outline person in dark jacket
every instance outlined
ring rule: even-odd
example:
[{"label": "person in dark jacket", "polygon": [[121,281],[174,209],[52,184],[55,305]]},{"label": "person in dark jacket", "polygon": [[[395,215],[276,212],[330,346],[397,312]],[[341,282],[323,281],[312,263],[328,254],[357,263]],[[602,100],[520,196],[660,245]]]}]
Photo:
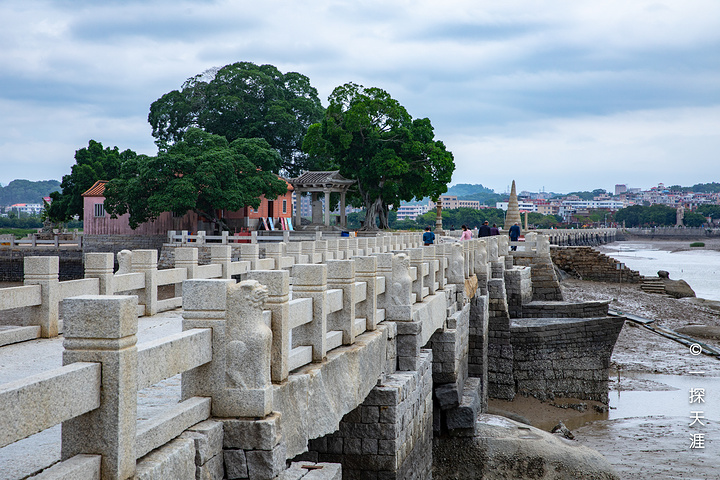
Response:
[{"label": "person in dark jacket", "polygon": [[490,230],[491,232],[491,236],[499,235],[499,230],[497,226],[497,224],[493,224],[493,225]]},{"label": "person in dark jacket", "polygon": [[435,235],[434,234],[431,230],[429,226],[427,226],[423,235],[423,242],[425,246],[428,246],[433,244],[435,239]]},{"label": "person in dark jacket", "polygon": [[[521,233],[521,229],[516,221],[513,226],[511,226],[508,233],[511,241],[514,242],[518,241],[519,237]],[[511,251],[516,251],[517,246],[511,246]]]},{"label": "person in dark jacket", "polygon": [[481,237],[486,237],[491,235],[491,230],[489,226],[489,222],[488,221],[484,221],[484,223],[479,227],[478,232],[478,236]]}]

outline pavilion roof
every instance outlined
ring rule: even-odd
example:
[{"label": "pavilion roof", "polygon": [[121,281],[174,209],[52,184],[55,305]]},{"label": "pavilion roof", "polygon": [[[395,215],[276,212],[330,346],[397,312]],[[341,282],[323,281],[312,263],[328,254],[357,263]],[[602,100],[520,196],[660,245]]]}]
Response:
[{"label": "pavilion roof", "polygon": [[316,190],[345,191],[356,182],[355,180],[347,179],[340,175],[339,170],[334,171],[308,171],[297,177],[288,180],[295,189],[299,189],[307,191]]}]

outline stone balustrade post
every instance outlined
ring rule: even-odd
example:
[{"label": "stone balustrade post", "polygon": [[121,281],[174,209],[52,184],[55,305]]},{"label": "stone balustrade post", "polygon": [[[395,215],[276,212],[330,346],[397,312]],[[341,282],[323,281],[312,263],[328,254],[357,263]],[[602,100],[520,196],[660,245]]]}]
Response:
[{"label": "stone balustrade post", "polygon": [[498,236],[492,236],[490,237],[485,237],[487,242],[487,246],[488,258],[489,262],[494,262],[498,261],[499,257],[498,250]]},{"label": "stone balustrade post", "polygon": [[183,282],[183,300],[182,327],[184,331],[196,328],[212,328],[212,350],[213,354],[211,362],[182,373],[181,400],[197,396],[212,397],[212,414],[219,417],[226,416],[227,407],[222,400],[224,391],[225,355],[226,331],[227,289],[233,280],[205,279],[190,279]]},{"label": "stone balustrade post", "polygon": [[284,243],[278,242],[280,243],[269,243],[265,245],[265,254],[266,258],[272,258],[274,261],[274,270],[280,270],[282,263],[282,259],[285,255],[285,248],[286,248]]},{"label": "stone balustrade post", "polygon": [[301,244],[298,242],[289,242],[286,247],[288,255],[293,256],[294,258],[294,263],[296,264],[303,263],[307,262],[301,262],[300,255],[301,257]]},{"label": "stone balustrade post", "polygon": [[446,246],[446,256],[449,248],[450,252],[448,268],[446,274],[448,284],[454,284],[461,285],[460,289],[464,288],[465,276],[464,272],[465,260],[463,254],[463,247],[459,242]]},{"label": "stone balustrade post", "polygon": [[347,252],[345,258],[348,259],[355,256],[359,255],[358,250],[358,240],[360,240],[356,237],[352,237],[347,239]]},{"label": "stone balustrade post", "polygon": [[428,275],[426,279],[425,285],[428,289],[429,295],[434,295],[436,292],[436,286],[441,289],[441,287],[437,282],[437,273],[439,268],[438,263],[439,263],[436,257],[436,245],[422,246],[424,261],[428,263]]},{"label": "stone balustrade post", "polygon": [[371,255],[374,253],[379,253],[379,249],[377,249],[377,244],[378,240],[377,237],[369,237],[371,238],[367,238],[367,250],[364,255],[366,256]]},{"label": "stone balustrade post", "polygon": [[423,268],[424,259],[423,254],[424,253],[422,248],[411,248],[405,251],[410,260],[410,266],[415,267],[417,272],[416,279],[412,285],[412,290],[416,297],[416,302],[423,302],[423,289],[424,285]]},{"label": "stone balustrade post", "polygon": [[222,231],[221,234],[221,242],[224,246],[225,245],[229,244],[229,232],[227,231]]},{"label": "stone balustrade post", "polygon": [[289,283],[290,278],[288,270],[250,270],[247,275],[247,280],[255,280],[267,287],[268,291],[268,296],[265,303],[266,307],[271,313],[272,346],[271,355],[271,375],[272,381],[278,383],[287,379],[289,374],[289,364],[288,364],[290,345],[289,312],[289,294],[290,290]]},{"label": "stone balustrade post", "polygon": [[172,230],[169,230],[167,236],[168,236],[167,239],[168,243],[172,244],[175,240],[174,238],[176,234],[176,231]]},{"label": "stone balustrade post", "polygon": [[474,260],[475,268],[475,274],[478,280],[478,289],[483,296],[487,293],[487,284],[489,268],[488,269],[487,246],[487,242],[484,238],[476,240],[476,244]]},{"label": "stone balustrade post", "polygon": [[140,272],[145,274],[145,289],[141,291],[137,303],[145,305],[145,315],[150,316],[156,314],[158,309],[157,294],[158,289],[157,270],[157,250],[151,249],[146,250],[132,250],[132,272]]},{"label": "stone balustrade post", "polygon": [[181,245],[187,245],[188,241],[188,231],[186,230],[182,230],[181,233]]},{"label": "stone balustrade post", "polygon": [[[198,249],[193,247],[178,247],[174,249],[174,268],[186,268],[186,278],[189,280],[197,277],[198,263]],[[175,297],[183,297],[182,283],[175,284]]]},{"label": "stone balustrade post", "polygon": [[286,230],[282,232],[283,236],[283,238],[282,242],[286,244],[290,242],[290,231]]},{"label": "stone balustrade post", "polygon": [[302,254],[307,256],[307,262],[311,264],[315,263],[314,257],[315,251],[315,241],[300,241]]},{"label": "stone balustrade post", "polygon": [[328,259],[341,260],[343,259],[339,253],[338,248],[338,239],[327,239],[327,245]]},{"label": "stone balustrade post", "polygon": [[135,474],[136,456],[135,446],[137,414],[137,298],[133,296],[108,296],[88,295],[66,299],[63,306],[65,315],[63,365],[67,365],[77,362],[96,362],[102,364],[101,373],[100,407],[96,409],[62,423],[62,438],[61,459],[66,460],[80,454],[101,455],[101,479],[129,479]]},{"label": "stone balustrade post", "polygon": [[250,268],[255,270],[257,262],[259,259],[259,245],[256,243],[249,244],[240,244],[240,259],[244,261],[250,261],[251,265]]},{"label": "stone balustrade post", "polygon": [[462,241],[461,244],[463,248],[464,270],[464,274],[465,278],[470,277],[470,241]]},{"label": "stone balustrade post", "polygon": [[232,246],[225,244],[227,245],[212,245],[210,248],[210,260],[212,264],[222,264],[222,279],[230,279],[231,277],[230,265],[232,261],[231,254]]},{"label": "stone balustrade post", "polygon": [[356,281],[366,283],[366,299],[356,304],[356,314],[360,317],[366,318],[366,330],[371,331],[377,329],[377,311],[378,305],[377,300],[377,264],[378,260],[376,256],[363,256],[354,258],[355,264],[355,271]]},{"label": "stone balustrade post", "polygon": [[343,345],[350,345],[354,343],[356,334],[355,328],[356,308],[355,281],[355,261],[354,260],[332,260],[327,262],[327,273],[328,289],[340,289],[343,293],[343,301],[342,310],[335,312],[329,313],[327,317],[327,331],[342,331],[342,341]]},{"label": "stone balustrade post", "polygon": [[544,235],[537,235],[536,242],[536,251],[538,255],[546,256],[550,256],[550,245],[548,236]]},{"label": "stone balustrade post", "polygon": [[337,240],[338,244],[338,251],[339,255],[338,259],[349,259],[351,255],[349,253],[349,247],[348,238],[341,238]]},{"label": "stone balustrade post", "polygon": [[246,280],[236,284],[227,284],[227,309],[225,325],[225,356],[223,404],[226,417],[264,417],[270,414],[273,408],[273,392],[271,377],[272,332],[263,317],[263,308],[269,290],[255,280]]},{"label": "stone balustrade post", "polygon": [[325,240],[316,240],[315,243],[315,253],[321,254],[322,256],[322,263],[324,263],[331,259],[328,256],[327,245],[327,241]]},{"label": "stone balustrade post", "polygon": [[368,248],[368,239],[366,238],[357,238],[357,249],[354,255],[360,256],[364,256],[369,254],[367,252]]},{"label": "stone balustrade post", "polygon": [[205,244],[206,242],[206,232],[204,231],[198,231],[197,233],[197,237],[196,242],[199,244]]},{"label": "stone balustrade post", "polygon": [[41,285],[41,305],[30,307],[31,324],[41,326],[41,337],[46,338],[56,337],[58,333],[59,311],[58,307],[59,301],[59,256],[41,256],[37,257],[24,257],[24,285]]},{"label": "stone balustrade post", "polygon": [[386,285],[386,319],[397,321],[412,321],[412,281],[409,273],[410,261],[409,257],[403,253],[392,256],[392,279],[390,285]]},{"label": "stone balustrade post", "polygon": [[310,264],[298,264],[293,267],[293,298],[311,298],[313,302],[313,318],[311,322],[297,327],[292,331],[292,347],[307,345],[313,346],[312,357],[314,362],[320,362],[325,358],[327,351],[327,265],[321,264],[316,265]]},{"label": "stone balustrade post", "polygon": [[381,276],[385,278],[385,291],[377,296],[377,308],[386,309],[389,302],[389,292],[392,286],[392,271],[393,253],[385,253],[383,254],[376,254],[377,262],[377,277]]},{"label": "stone balustrade post", "polygon": [[114,292],[113,280],[114,272],[114,257],[112,253],[86,253],[84,257],[84,278],[99,278],[99,287],[98,294],[103,295],[112,295]]}]

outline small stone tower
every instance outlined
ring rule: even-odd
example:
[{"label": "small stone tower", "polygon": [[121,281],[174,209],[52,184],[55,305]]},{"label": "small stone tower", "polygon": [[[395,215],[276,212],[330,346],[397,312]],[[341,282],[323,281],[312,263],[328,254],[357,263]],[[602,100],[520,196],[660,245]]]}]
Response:
[{"label": "small stone tower", "polygon": [[515,181],[513,179],[511,190],[508,206],[505,218],[504,227],[505,230],[508,230],[513,224],[517,222],[522,229],[522,222],[520,214],[516,191]]}]

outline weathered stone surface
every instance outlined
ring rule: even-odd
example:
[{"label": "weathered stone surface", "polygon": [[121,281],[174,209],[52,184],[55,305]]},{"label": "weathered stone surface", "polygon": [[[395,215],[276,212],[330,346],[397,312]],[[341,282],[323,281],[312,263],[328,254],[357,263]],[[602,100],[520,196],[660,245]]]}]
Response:
[{"label": "weathered stone surface", "polygon": [[134,480],[155,480],[159,479],[194,480],[196,473],[194,444],[192,440],[178,438],[155,450],[138,460]]},{"label": "weathered stone surface", "polygon": [[76,456],[54,465],[40,473],[31,477],[32,480],[76,480],[94,478],[99,478],[100,474],[101,457],[98,455],[76,455]]},{"label": "weathered stone surface", "polygon": [[505,418],[489,415],[479,415],[477,426],[477,435],[470,437],[435,438],[433,444],[433,478],[449,478],[461,480],[482,478],[503,479],[580,480],[619,480],[619,476],[601,454],[593,450],[543,431]]},{"label": "weathered stone surface", "polygon": [[189,438],[193,440],[196,450],[195,465],[203,465],[211,458],[222,452],[223,446],[223,423],[219,421],[209,420],[197,424],[185,431],[180,438]]},{"label": "weathered stone surface", "polygon": [[224,457],[224,463],[226,476],[230,480],[243,479],[248,478],[247,464],[244,450],[240,449],[227,449],[223,451]]},{"label": "weathered stone surface", "polygon": [[250,479],[271,479],[275,477],[285,470],[285,465],[287,456],[285,446],[282,442],[269,451],[265,450],[254,450],[245,452],[248,471],[248,475]]},{"label": "weathered stone surface", "polygon": [[695,297],[696,295],[693,290],[686,281],[682,280],[677,280],[663,279],[663,282],[666,294],[676,298]]},{"label": "weathered stone surface", "polygon": [[204,465],[196,465],[195,480],[222,480],[224,476],[224,458],[222,454],[219,454],[209,459]]},{"label": "weathered stone surface", "polygon": [[[239,449],[252,450],[256,449],[265,450],[270,450],[276,446],[280,441],[280,414],[274,413],[261,419],[245,419],[241,418],[225,419],[219,419],[223,424],[224,429],[223,442],[224,449]],[[287,433],[291,435],[292,431]]]}]

